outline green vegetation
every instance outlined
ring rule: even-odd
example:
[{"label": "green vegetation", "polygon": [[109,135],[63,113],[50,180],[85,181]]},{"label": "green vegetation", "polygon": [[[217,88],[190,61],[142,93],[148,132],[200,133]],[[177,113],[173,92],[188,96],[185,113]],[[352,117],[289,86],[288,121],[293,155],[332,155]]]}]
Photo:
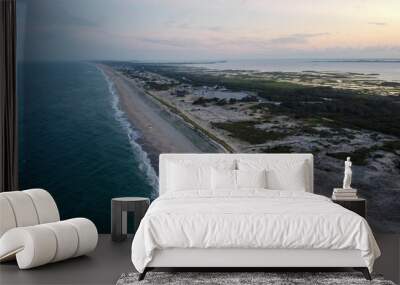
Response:
[{"label": "green vegetation", "polygon": [[382,146],[378,148],[381,150],[389,152],[396,154],[400,156],[400,140],[396,140],[394,141],[388,141],[384,142]]},{"label": "green vegetation", "polygon": [[383,86],[388,87],[400,87],[400,83],[398,82],[383,82],[379,85]]},{"label": "green vegetation", "polygon": [[346,140],[355,138],[354,134],[342,128],[324,129],[316,129],[313,125],[312,123],[302,126],[297,128],[297,132],[301,134],[307,134],[311,135],[318,136],[321,138],[331,138],[335,136],[337,137],[341,137],[342,139],[346,139]]},{"label": "green vegetation", "polygon": [[[396,140],[397,141],[388,141],[384,142],[382,146],[375,146],[368,148],[361,148],[352,152],[347,153],[343,152],[327,153],[327,155],[341,160],[345,160],[349,155],[355,165],[367,165],[367,160],[373,152],[379,151],[379,150],[393,153],[400,156],[400,141]],[[381,158],[384,157],[380,154],[374,154],[374,158]]]},{"label": "green vegetation", "polygon": [[121,69],[118,70],[123,73],[123,75],[127,76],[129,78],[135,78],[143,81],[147,81],[148,80],[147,77],[140,76],[140,75],[136,73],[131,70]]},{"label": "green vegetation", "polygon": [[175,84],[164,84],[166,83],[161,84],[153,81],[148,81],[147,80],[145,88],[160,91],[164,91],[168,90],[173,87],[177,85]]},{"label": "green vegetation", "polygon": [[207,103],[215,103],[216,105],[223,106],[229,104],[233,104],[241,102],[256,102],[258,99],[254,96],[247,96],[240,99],[231,98],[229,99],[224,99],[226,98],[220,99],[216,97],[208,98],[206,98],[202,96],[191,103],[194,105],[199,105],[206,106]]},{"label": "green vegetation", "polygon": [[268,148],[265,148],[261,149],[261,152],[264,153],[289,153],[293,152],[291,147],[289,146],[279,145],[277,146],[272,147]]},{"label": "green vegetation", "polygon": [[294,100],[282,102],[279,106],[273,105],[269,106],[269,110],[275,113],[288,115],[300,119],[319,118],[323,117],[330,120],[323,123],[326,126],[337,128],[365,129],[384,133],[392,135],[400,136],[400,114],[399,110],[400,106],[398,102],[400,99],[396,99],[380,96],[372,96],[350,95],[346,96],[338,95],[337,100],[328,101],[318,104],[307,104],[307,102]]},{"label": "green vegetation", "polygon": [[269,131],[265,131],[258,128],[254,125],[258,122],[250,121],[239,121],[236,122],[212,123],[212,126],[218,128],[225,130],[229,132],[231,136],[247,142],[251,144],[260,144],[264,143],[268,141],[281,139],[287,135],[280,132]]},{"label": "green vegetation", "polygon": [[219,101],[219,99],[214,97],[212,98],[199,97],[198,99],[194,100],[192,104],[195,105],[199,105],[206,106],[207,103],[214,103]]},{"label": "green vegetation", "polygon": [[240,75],[215,75],[192,71],[188,69],[180,69],[175,66],[148,65],[144,67],[149,71],[155,72],[184,83],[188,83],[194,86],[213,86],[218,85],[223,86],[233,91],[246,91],[255,92],[261,97],[273,102],[277,102],[281,104],[273,104],[263,103],[259,108],[265,108],[274,114],[281,114],[290,116],[296,119],[314,119],[327,118],[323,125],[342,128],[365,129],[400,136],[400,97],[391,96],[365,95],[361,91],[337,89],[329,87],[314,87],[286,82],[268,80]]},{"label": "green vegetation", "polygon": [[336,158],[340,160],[346,160],[347,157],[350,156],[352,161],[354,165],[366,165],[371,152],[375,151],[376,150],[373,146],[373,148],[361,148],[349,153],[345,152],[326,153],[328,154],[326,155]]},{"label": "green vegetation", "polygon": [[[345,128],[370,130],[400,137],[400,96],[386,96],[367,94],[363,90],[338,89],[330,87],[310,86],[275,80],[266,79],[261,76],[239,75],[233,72],[227,72],[223,74],[212,74],[199,70],[170,65],[134,63],[129,63],[131,67],[156,73],[174,79],[178,82],[189,84],[193,86],[223,86],[232,91],[244,91],[253,92],[268,101],[258,104],[254,107],[265,114],[278,115],[285,115],[295,119],[306,121],[318,121],[320,126],[326,126],[336,129]],[[285,73],[276,73],[276,78],[281,80],[285,77]],[[384,83],[390,86],[394,83]]]}]

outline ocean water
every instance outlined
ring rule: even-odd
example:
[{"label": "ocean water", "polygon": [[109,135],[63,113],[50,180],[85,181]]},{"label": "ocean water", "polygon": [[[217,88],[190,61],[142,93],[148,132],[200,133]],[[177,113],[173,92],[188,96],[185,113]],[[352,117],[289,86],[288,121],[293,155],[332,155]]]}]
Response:
[{"label": "ocean water", "polygon": [[115,93],[111,82],[93,64],[78,62],[76,63],[26,63],[18,65],[18,83],[20,152],[20,189],[39,187],[49,190],[57,202],[62,219],[77,217],[87,217],[97,225],[99,232],[110,232],[110,201],[112,197],[129,196],[141,196],[153,198],[157,196],[156,192],[158,181],[156,174],[146,154],[137,142],[141,136],[128,121],[118,106],[118,98]]},{"label": "ocean water", "polygon": [[294,72],[309,71],[342,72],[349,72],[369,74],[378,74],[376,78],[389,81],[400,82],[400,60],[384,61],[375,61],[371,60],[367,61],[360,61],[352,60],[348,61],[332,60],[297,59],[263,59],[255,60],[228,60],[224,62],[220,62],[205,64],[193,64],[193,66],[203,67],[213,69],[222,70],[226,69],[241,70],[253,70],[267,72]]}]

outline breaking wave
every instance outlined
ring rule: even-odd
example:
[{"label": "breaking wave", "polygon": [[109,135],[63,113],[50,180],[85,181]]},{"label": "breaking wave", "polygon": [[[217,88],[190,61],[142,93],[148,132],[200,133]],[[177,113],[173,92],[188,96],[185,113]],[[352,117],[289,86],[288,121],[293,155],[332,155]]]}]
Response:
[{"label": "breaking wave", "polygon": [[151,164],[151,162],[147,153],[137,141],[140,137],[140,133],[136,130],[134,128],[127,118],[125,113],[121,110],[120,106],[119,97],[116,90],[113,82],[105,73],[101,68],[98,68],[103,75],[107,82],[109,91],[111,95],[111,104],[114,111],[115,117],[127,134],[133,152],[139,163],[139,168],[145,175],[147,181],[153,190],[151,194],[152,199],[158,197],[158,189],[159,181],[156,172]]}]

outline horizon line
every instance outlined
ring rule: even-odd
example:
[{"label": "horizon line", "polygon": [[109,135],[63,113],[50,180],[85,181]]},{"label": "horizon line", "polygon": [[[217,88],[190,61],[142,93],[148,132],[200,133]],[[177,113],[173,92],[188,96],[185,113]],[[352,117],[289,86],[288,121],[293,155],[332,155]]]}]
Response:
[{"label": "horizon line", "polygon": [[337,57],[278,57],[265,57],[261,58],[242,58],[220,59],[191,59],[184,60],[164,59],[151,60],[145,59],[142,60],[138,59],[72,59],[17,59],[17,63],[53,62],[105,62],[109,61],[126,62],[149,63],[158,63],[193,64],[204,64],[209,63],[209,64],[226,62],[233,61],[243,61],[247,60],[251,61],[262,60],[307,60],[319,62],[328,61],[352,61],[356,62],[358,61],[379,62],[385,61],[389,63],[392,62],[399,62],[400,58],[392,57],[341,57],[343,58]]}]

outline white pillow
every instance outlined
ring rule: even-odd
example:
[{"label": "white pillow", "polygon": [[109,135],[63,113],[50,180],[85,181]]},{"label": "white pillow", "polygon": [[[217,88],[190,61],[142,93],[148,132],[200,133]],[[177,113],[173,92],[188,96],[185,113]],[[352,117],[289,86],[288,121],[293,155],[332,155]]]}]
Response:
[{"label": "white pillow", "polygon": [[299,161],[299,160],[280,161],[280,160],[267,161],[261,160],[238,160],[238,168],[241,170],[258,170],[267,169],[267,188],[273,190],[301,191],[306,191],[307,187],[306,166],[306,162],[303,160]]},{"label": "white pillow", "polygon": [[307,188],[307,182],[305,174],[305,163],[303,162],[301,163],[293,164],[289,166],[287,165],[281,165],[268,170],[267,174],[268,188],[272,189],[281,190],[297,191],[301,191],[305,192]]},{"label": "white pillow", "polygon": [[180,191],[203,190],[207,190],[211,189],[211,182],[210,175],[211,167],[203,166],[198,166],[181,164],[175,163],[169,163],[168,168],[168,178],[167,182],[169,191],[174,191],[172,192]]},{"label": "white pillow", "polygon": [[236,170],[228,169],[220,169],[212,168],[211,173],[212,190],[215,192],[228,192],[236,190]]},{"label": "white pillow", "polygon": [[267,188],[267,171],[264,169],[260,170],[237,170],[236,173],[237,188],[239,189],[244,188]]},{"label": "white pillow", "polygon": [[166,186],[167,192],[174,191],[172,192],[181,191],[190,191],[195,190],[199,192],[211,192],[211,168],[222,169],[236,169],[236,160],[220,159],[174,159],[168,161],[166,167]]}]

